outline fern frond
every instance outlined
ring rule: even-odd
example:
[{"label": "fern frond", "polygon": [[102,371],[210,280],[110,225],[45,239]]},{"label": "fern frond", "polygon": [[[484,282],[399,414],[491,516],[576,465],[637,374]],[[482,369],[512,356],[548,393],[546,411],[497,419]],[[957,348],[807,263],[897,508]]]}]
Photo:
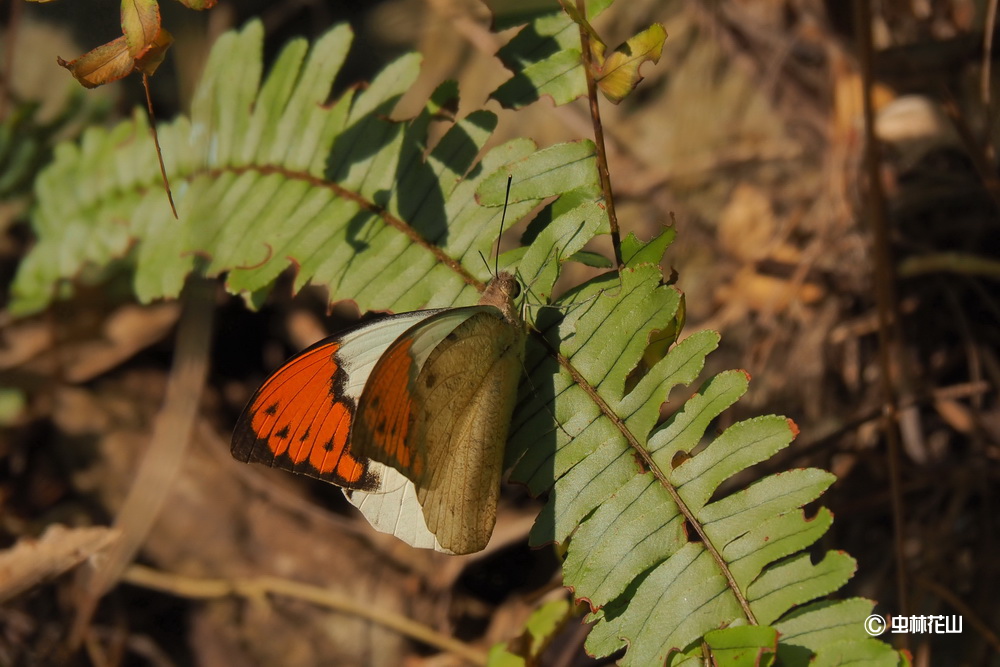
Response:
[{"label": "fern frond", "polygon": [[[304,40],[294,41],[282,52],[267,79],[261,84],[262,27],[255,23],[222,38],[213,50],[189,116],[159,128],[168,175],[175,190],[180,220],[172,220],[159,179],[154,151],[142,114],[110,130],[88,130],[80,146],[61,144],[53,164],[41,175],[37,188],[40,204],[34,219],[38,242],[21,266],[13,287],[14,311],[24,314],[47,306],[59,286],[93,267],[106,267],[123,257],[134,270],[134,289],[140,301],[176,297],[192,270],[211,276],[226,274],[226,287],[258,304],[279,274],[292,265],[297,269],[295,289],[310,283],[327,286],[334,300],[355,299],[361,308],[402,310],[470,302],[489,275],[478,254],[490,254],[503,201],[490,188],[511,173],[516,177],[507,221],[515,221],[548,199],[573,192],[572,202],[549,209],[565,235],[585,226],[580,242],[556,244],[532,262],[539,273],[579,249],[603,222],[590,142],[565,144],[538,151],[531,141],[517,139],[478,157],[497,122],[492,112],[477,111],[456,122],[434,146],[427,146],[427,126],[456,102],[455,84],[441,85],[419,116],[403,123],[387,118],[418,73],[417,56],[405,56],[390,65],[363,91],[350,91],[330,106],[325,104],[350,42],[349,29],[335,28],[309,49]],[[487,207],[475,200],[481,185]],[[488,184],[485,179],[498,170],[503,172]]]},{"label": "fern frond", "polygon": [[[578,25],[562,10],[549,10],[538,14],[506,45],[499,50],[497,55],[506,67],[512,71],[513,76],[490,95],[506,108],[520,108],[538,100],[543,95],[550,96],[556,105],[562,105],[587,94],[587,86],[581,59],[581,51]],[[587,16],[592,19],[609,7],[614,0],[589,0],[585,3]]]},{"label": "fern frond", "polygon": [[[508,456],[514,468],[510,478],[550,497],[532,531],[531,543],[568,542],[563,582],[591,606],[594,625],[587,641],[588,652],[601,657],[629,647],[621,664],[680,664],[686,654],[699,656],[704,635],[713,629],[753,624],[782,626],[800,617],[802,606],[839,589],[854,573],[855,561],[845,554],[831,551],[816,565],[803,550],[818,541],[833,520],[825,508],[808,520],[800,508],[818,497],[835,480],[831,474],[816,469],[794,470],[766,477],[737,492],[714,498],[722,482],[789,445],[797,430],[783,417],[769,416],[740,421],[704,445],[705,433],[711,422],[745,393],[750,378],[742,371],[723,372],[710,380],[669,419],[657,426],[660,405],[674,387],[694,381],[719,339],[714,332],[699,332],[679,342],[628,391],[626,382],[655,333],[673,326],[681,302],[677,290],[661,283],[659,266],[648,261],[661,254],[672,235],[665,234],[646,245],[627,238],[622,251],[628,262],[619,283],[610,278],[595,279],[558,302],[567,312],[538,322],[549,346],[557,347],[564,360],[527,358],[531,375],[526,385],[540,391],[549,408],[531,403],[526,390],[525,403],[516,413]],[[876,650],[863,628],[864,615],[847,615],[857,607],[839,606],[845,653]],[[828,619],[815,616],[797,621],[819,633]],[[877,641],[882,658],[895,664],[896,653]],[[809,650],[827,650],[816,634]],[[538,345],[533,354],[545,357],[545,345]],[[781,645],[795,643],[783,635]]]}]

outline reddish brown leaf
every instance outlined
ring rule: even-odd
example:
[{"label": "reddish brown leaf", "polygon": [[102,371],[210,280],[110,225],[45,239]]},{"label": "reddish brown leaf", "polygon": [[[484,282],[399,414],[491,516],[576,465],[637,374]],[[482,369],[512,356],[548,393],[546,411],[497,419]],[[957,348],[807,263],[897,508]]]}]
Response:
[{"label": "reddish brown leaf", "polygon": [[135,63],[135,68],[147,75],[152,75],[165,58],[166,53],[173,40],[172,35],[166,29],[160,28],[155,38],[141,53],[136,56]]},{"label": "reddish brown leaf", "polygon": [[76,60],[67,62],[58,57],[58,63],[69,70],[77,80],[86,87],[92,88],[121,79],[135,71],[140,71],[147,75],[152,75],[164,59],[166,52],[173,40],[172,35],[161,27],[159,8],[156,0],[130,0],[122,4],[121,17],[123,36],[96,48]]},{"label": "reddish brown leaf", "polygon": [[93,88],[125,77],[134,69],[135,63],[128,51],[127,39],[123,36],[98,47],[77,59],[69,62],[57,57],[59,65],[68,69],[81,84],[88,88]]},{"label": "reddish brown leaf", "polygon": [[126,37],[122,36],[91,51],[76,60],[68,62],[58,57],[58,63],[69,70],[78,81],[87,88],[92,88],[124,78],[134,71],[138,70],[148,75],[152,75],[165,58],[166,52],[173,40],[172,35],[161,27],[151,42],[143,46],[134,56],[130,54]]}]

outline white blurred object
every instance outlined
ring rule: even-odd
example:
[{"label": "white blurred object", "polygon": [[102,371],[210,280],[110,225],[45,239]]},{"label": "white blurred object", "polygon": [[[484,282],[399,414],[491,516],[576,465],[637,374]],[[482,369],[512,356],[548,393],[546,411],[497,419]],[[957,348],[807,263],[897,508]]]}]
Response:
[{"label": "white blurred object", "polygon": [[943,149],[962,149],[962,142],[953,124],[939,104],[927,97],[918,95],[907,95],[898,98],[887,105],[878,113],[875,125],[876,137],[893,149],[898,167],[902,172],[912,168],[931,152]]}]

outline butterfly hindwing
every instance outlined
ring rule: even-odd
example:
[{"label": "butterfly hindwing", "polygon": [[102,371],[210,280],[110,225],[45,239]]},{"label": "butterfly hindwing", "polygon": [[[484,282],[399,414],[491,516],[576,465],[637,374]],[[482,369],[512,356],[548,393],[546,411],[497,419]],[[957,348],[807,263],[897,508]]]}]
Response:
[{"label": "butterfly hindwing", "polygon": [[371,526],[380,532],[391,534],[414,547],[430,549],[451,554],[451,550],[444,548],[428,528],[418,498],[415,484],[393,468],[369,459],[369,466],[378,467],[381,480],[379,491],[373,492],[344,489],[345,496],[360,511]]},{"label": "butterfly hindwing", "polygon": [[353,440],[356,453],[397,469],[413,482],[426,526],[444,550],[462,554],[484,549],[494,526],[504,447],[523,359],[524,329],[491,305],[448,310],[419,323],[389,347],[371,372],[359,405]]},{"label": "butterfly hindwing", "polygon": [[[481,313],[465,322],[455,331],[456,341],[438,347],[422,368],[416,383],[416,394],[419,398],[415,432],[421,433],[427,470],[422,483],[417,484],[417,493],[428,527],[442,544],[458,553],[474,552],[485,548],[494,527],[505,446],[516,397],[516,388],[523,367],[524,332],[493,313]],[[437,410],[430,406],[447,406]]]}]

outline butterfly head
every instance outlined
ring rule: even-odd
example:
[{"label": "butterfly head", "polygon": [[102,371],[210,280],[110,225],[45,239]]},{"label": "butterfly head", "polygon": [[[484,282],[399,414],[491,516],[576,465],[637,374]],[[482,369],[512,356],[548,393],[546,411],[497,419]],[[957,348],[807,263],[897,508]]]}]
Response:
[{"label": "butterfly head", "polygon": [[521,293],[521,285],[513,274],[503,271],[490,281],[480,300],[480,305],[491,305],[499,309],[507,320],[511,322],[520,322],[520,317],[515,306],[515,301]]}]

